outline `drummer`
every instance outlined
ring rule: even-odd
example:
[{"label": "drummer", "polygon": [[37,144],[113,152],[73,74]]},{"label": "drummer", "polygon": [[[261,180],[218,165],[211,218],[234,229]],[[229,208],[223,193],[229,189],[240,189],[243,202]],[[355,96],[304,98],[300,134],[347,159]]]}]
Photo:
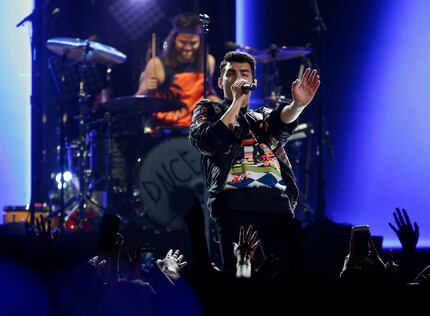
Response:
[{"label": "drummer", "polygon": [[[186,127],[190,126],[193,110],[195,105],[203,96],[204,72],[203,74],[204,52],[202,42],[202,32],[200,20],[195,14],[189,13],[184,13],[175,17],[173,21],[173,27],[168,36],[165,42],[165,48],[160,56],[153,56],[148,62],[144,70],[141,74],[137,95],[145,95],[147,94],[166,99],[183,102],[186,106],[179,110],[155,113],[154,117],[158,125]],[[210,83],[215,67],[215,60],[213,56],[208,54],[208,72],[209,76],[207,85],[208,89],[207,94],[209,99],[214,100],[220,100],[213,89]]]}]

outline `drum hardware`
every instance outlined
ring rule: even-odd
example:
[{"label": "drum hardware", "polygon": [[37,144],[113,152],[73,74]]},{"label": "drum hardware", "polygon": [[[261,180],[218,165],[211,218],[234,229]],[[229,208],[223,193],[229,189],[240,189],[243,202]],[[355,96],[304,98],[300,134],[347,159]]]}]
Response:
[{"label": "drum hardware", "polygon": [[208,36],[209,30],[210,18],[207,14],[201,13],[203,14],[199,14],[199,19],[201,23],[202,36],[203,54],[203,98],[207,98],[207,92],[208,72]]},{"label": "drum hardware", "polygon": [[305,56],[311,53],[312,49],[307,47],[299,47],[283,46],[279,47],[275,44],[273,44],[267,49],[261,50],[253,54],[255,59],[260,63],[269,63],[275,61],[280,61],[293,59]]},{"label": "drum hardware", "polygon": [[[252,54],[258,63],[262,65],[263,69],[263,80],[261,85],[262,89],[262,95],[266,97],[264,99],[264,104],[266,107],[273,108],[283,101],[282,99],[286,97],[282,95],[282,86],[279,79],[279,71],[278,62],[288,60],[299,58],[304,58],[312,52],[311,47],[287,46],[279,46],[275,44],[271,44],[269,48],[265,49],[256,49],[251,47],[230,42],[225,43],[230,48],[234,48],[247,51]],[[289,102],[289,99],[284,100]]]},{"label": "drum hardware", "polygon": [[[316,220],[317,215],[315,211],[311,206],[309,199],[311,180],[311,171],[313,152],[313,136],[315,132],[313,124],[310,122],[306,122],[298,125],[287,139],[286,147],[291,159],[292,159],[294,172],[296,177],[299,191],[299,198],[297,207],[295,212],[298,219],[304,223],[308,224]],[[306,146],[304,150],[302,148]]]},{"label": "drum hardware", "polygon": [[183,215],[190,209],[192,202],[192,197],[196,196],[203,196],[202,200],[206,201],[206,194],[201,173],[200,159],[200,155],[196,149],[191,146],[187,137],[176,137],[160,143],[151,149],[144,157],[140,158],[133,171],[134,177],[134,186],[133,190],[135,199],[142,202],[142,209],[137,211],[146,220],[159,227],[164,227],[165,231],[185,229],[185,224],[183,220]]},{"label": "drum hardware", "polygon": [[[107,66],[105,75],[108,86],[110,82],[111,65],[123,63],[128,57],[112,47],[99,43],[93,41],[69,38],[54,38],[47,41],[47,48],[61,57],[61,63],[59,67],[59,74],[54,72],[54,68],[50,62],[51,73],[60,99],[59,114],[59,137],[60,139],[58,149],[59,161],[61,177],[60,186],[60,217],[62,221],[65,218],[65,206],[78,202],[79,215],[76,219],[74,227],[79,227],[86,219],[86,206],[90,203],[99,207],[101,206],[91,199],[91,191],[95,186],[90,183],[90,179],[92,175],[91,164],[87,163],[91,158],[91,154],[89,149],[90,143],[90,131],[89,126],[101,123],[101,121],[94,122],[87,124],[86,112],[89,95],[87,85],[87,74],[89,69],[92,69],[93,63],[99,63]],[[76,72],[79,81],[78,86],[78,100],[79,114],[76,118],[79,122],[78,126],[79,134],[78,138],[66,144],[65,128],[66,106],[64,91],[66,80],[66,69],[65,65],[68,60],[78,61],[76,70],[68,73],[75,75]],[[78,159],[76,160],[77,167],[73,168],[78,177],[78,193],[66,203],[64,200],[64,188],[65,156],[67,152],[69,158],[69,167],[74,167],[70,164],[75,164],[73,157]],[[110,132],[109,123],[109,119],[107,119],[108,125],[108,133]],[[64,223],[62,222],[58,225],[62,228]],[[110,165],[106,163],[106,169]],[[109,182],[110,178],[107,176]]]},{"label": "drum hardware", "polygon": [[75,38],[58,37],[47,40],[47,48],[58,55],[67,56],[67,57],[81,62],[90,63],[98,63],[106,65],[121,64],[127,60],[127,56],[114,48],[110,46],[93,41],[83,39]]},{"label": "drum hardware", "polygon": [[[163,112],[167,112],[180,109],[185,106],[182,102],[166,100],[146,95],[139,96],[126,96],[113,99],[100,105],[100,108],[108,113],[112,118],[112,127],[113,131],[110,139],[115,140],[127,162],[127,173],[129,174],[126,189],[119,186],[107,186],[115,191],[115,197],[120,198],[125,195],[128,202],[132,204],[130,208],[135,209],[135,206],[139,204],[139,194],[132,186],[133,168],[143,151],[147,151],[167,136],[158,134],[163,130],[153,124],[153,120],[149,119],[154,113]],[[131,218],[139,222],[146,221],[152,228],[156,227],[156,222],[152,223],[149,214],[143,212],[140,206],[138,211],[131,213],[125,216],[124,221]],[[126,207],[123,202],[121,204],[122,209]]]},{"label": "drum hardware", "polygon": [[287,138],[287,142],[290,142],[299,140],[307,138],[315,132],[313,128],[313,127],[312,123],[308,122],[306,123],[302,123],[297,126],[293,131],[291,135]]},{"label": "drum hardware", "polygon": [[274,108],[283,103],[285,103],[290,104],[293,100],[282,95],[280,95],[272,91],[272,92],[271,96],[264,98],[264,102],[265,106],[273,109]]},{"label": "drum hardware", "polygon": [[135,115],[136,114],[150,115],[157,112],[167,112],[177,110],[186,107],[182,102],[176,101],[172,101],[158,98],[146,95],[138,95],[136,96],[129,96],[119,97],[111,100],[105,103],[101,104],[101,107],[107,110],[115,113]]}]

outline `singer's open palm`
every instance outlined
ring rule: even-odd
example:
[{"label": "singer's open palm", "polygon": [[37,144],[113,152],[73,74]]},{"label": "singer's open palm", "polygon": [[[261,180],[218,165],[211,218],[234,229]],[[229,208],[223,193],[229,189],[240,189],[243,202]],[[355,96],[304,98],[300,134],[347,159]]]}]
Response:
[{"label": "singer's open palm", "polygon": [[295,101],[301,105],[306,106],[311,102],[315,95],[320,85],[319,75],[317,75],[317,71],[314,69],[311,73],[311,68],[307,68],[303,75],[301,79],[296,79],[292,84],[291,93],[292,91],[292,96]]}]

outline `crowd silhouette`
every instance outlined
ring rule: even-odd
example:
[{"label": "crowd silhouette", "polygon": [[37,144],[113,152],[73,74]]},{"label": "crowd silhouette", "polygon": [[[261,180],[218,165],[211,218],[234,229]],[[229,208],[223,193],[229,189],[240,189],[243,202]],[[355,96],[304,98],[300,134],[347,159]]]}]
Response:
[{"label": "crowd silhouette", "polygon": [[[369,307],[395,311],[402,306],[412,308],[424,305],[430,288],[430,266],[424,267],[417,257],[417,245],[419,237],[419,227],[416,222],[412,222],[406,210],[397,208],[393,214],[393,223],[387,223],[396,234],[401,244],[401,251],[383,250],[374,242],[374,236],[368,235],[368,253],[358,254],[351,238],[342,240],[347,249],[343,263],[332,261],[329,253],[319,259],[333,264],[337,273],[336,277],[313,268],[318,262],[311,264],[304,262],[294,275],[279,275],[280,259],[272,254],[260,255],[261,239],[257,230],[252,226],[241,226],[237,234],[237,240],[230,248],[236,259],[236,275],[224,272],[212,262],[205,234],[203,210],[197,197],[184,219],[190,239],[191,250],[186,259],[183,249],[162,249],[157,252],[147,241],[129,242],[120,232],[116,232],[114,242],[110,249],[97,250],[97,241],[83,238],[80,244],[66,249],[69,254],[62,253],[58,246],[63,248],[67,238],[67,234],[51,228],[51,221],[41,217],[35,220],[35,225],[26,224],[26,234],[13,252],[5,243],[8,239],[2,238],[2,263],[8,258],[12,258],[39,280],[43,295],[28,294],[31,304],[24,308],[16,299],[9,300],[9,315],[19,315],[30,311],[34,315],[172,315],[221,315],[232,312],[267,315],[281,311],[282,315],[294,310],[304,312],[342,312],[344,306]],[[304,249],[308,232],[306,226],[295,241],[298,248]],[[13,283],[19,284],[18,279],[11,273],[2,285],[2,293]],[[21,252],[17,247],[27,244],[26,250]],[[162,258],[156,258],[154,254],[163,252]]]}]

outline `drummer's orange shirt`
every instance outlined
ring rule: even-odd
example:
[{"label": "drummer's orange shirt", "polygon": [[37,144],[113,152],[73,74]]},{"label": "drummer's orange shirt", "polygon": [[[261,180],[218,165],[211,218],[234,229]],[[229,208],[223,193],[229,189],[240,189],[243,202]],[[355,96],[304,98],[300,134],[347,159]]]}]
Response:
[{"label": "drummer's orange shirt", "polygon": [[192,117],[193,110],[198,101],[202,100],[203,90],[203,85],[204,77],[202,72],[186,72],[182,73],[177,73],[173,75],[173,80],[169,86],[167,87],[168,91],[158,91],[154,94],[157,97],[180,101],[185,104],[185,108],[178,110],[167,112],[159,112],[154,114],[155,118],[163,123],[171,125],[182,126],[190,126]]}]

